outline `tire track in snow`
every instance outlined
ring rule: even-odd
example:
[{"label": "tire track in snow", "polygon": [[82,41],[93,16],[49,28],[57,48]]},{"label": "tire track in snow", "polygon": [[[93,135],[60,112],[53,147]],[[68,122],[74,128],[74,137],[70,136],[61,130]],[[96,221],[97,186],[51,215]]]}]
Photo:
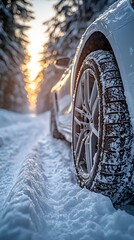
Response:
[{"label": "tire track in snow", "polygon": [[26,158],[17,177],[16,182],[9,194],[5,202],[1,217],[0,218],[0,240],[7,240],[11,239],[16,240],[33,240],[33,239],[37,240],[41,239],[40,233],[42,232],[45,225],[45,214],[44,209],[46,210],[50,208],[46,204],[46,194],[45,177],[40,158],[39,157],[39,143]]},{"label": "tire track in snow", "polygon": [[40,149],[40,140],[46,135],[49,130],[49,123],[48,119],[50,115],[46,113],[44,117],[37,117],[34,121],[34,119],[27,123],[21,123],[14,125],[7,127],[2,128],[3,133],[1,134],[2,138],[2,146],[0,154],[1,159],[1,163],[0,167],[1,173],[0,197],[1,208],[0,215],[0,240],[7,240],[11,239],[16,240],[41,240],[40,234],[43,230],[45,222],[44,209],[45,205],[45,212],[47,208],[45,201],[46,196],[45,185],[45,177],[41,162],[39,155]]},{"label": "tire track in snow", "polygon": [[[0,183],[1,181],[0,188],[0,212],[2,209],[2,207],[5,200],[10,190],[15,183],[18,174],[25,158],[28,153],[30,152],[34,145],[36,145],[40,138],[45,135],[45,124],[47,130],[47,126],[48,127],[43,118],[41,121],[39,117],[35,119],[31,118],[31,121],[27,123],[16,123],[16,126],[9,127],[3,128],[1,130],[1,144],[2,142],[0,149]],[[46,113],[46,117],[47,119],[47,115]]]}]

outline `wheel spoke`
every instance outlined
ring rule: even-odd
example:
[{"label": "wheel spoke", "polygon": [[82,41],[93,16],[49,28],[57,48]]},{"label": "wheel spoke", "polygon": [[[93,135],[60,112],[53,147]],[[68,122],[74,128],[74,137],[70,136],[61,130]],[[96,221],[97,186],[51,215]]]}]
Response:
[{"label": "wheel spoke", "polygon": [[82,139],[80,143],[79,148],[76,150],[78,150],[76,156],[76,166],[78,167],[80,160],[80,158],[82,151],[84,143],[84,139]]},{"label": "wheel spoke", "polygon": [[96,138],[94,134],[92,133],[94,132],[91,132],[90,137],[90,160],[92,164],[93,167],[94,162],[94,158],[96,151]]},{"label": "wheel spoke", "polygon": [[85,111],[84,113],[83,109],[76,107],[75,106],[75,111],[83,115],[85,115]]},{"label": "wheel spoke", "polygon": [[89,113],[87,114],[84,110],[83,112],[83,108],[81,109],[77,107],[75,107],[75,111],[79,113],[83,116],[87,118],[89,121],[91,118],[91,114]]},{"label": "wheel spoke", "polygon": [[79,120],[75,115],[74,119],[76,123],[80,126],[84,125],[85,126],[89,126],[89,123],[87,123],[83,121]]},{"label": "wheel spoke", "polygon": [[93,109],[93,105],[97,96],[97,82],[95,79],[93,86],[90,99],[90,102],[89,102],[91,110]]},{"label": "wheel spoke", "polygon": [[79,135],[79,136],[76,146],[76,151],[75,149],[76,154],[77,154],[79,146],[80,146],[80,143],[84,137],[84,134],[88,131],[90,130],[87,128],[83,129],[82,129]]},{"label": "wheel spoke", "polygon": [[90,98],[90,92],[89,79],[89,73],[86,71],[85,70],[83,82],[84,82],[84,93],[85,99],[84,99],[85,101],[86,99],[87,103]]},{"label": "wheel spoke", "polygon": [[86,136],[84,136],[87,130],[88,132],[88,129],[87,129],[83,129],[80,134],[77,142],[76,146],[75,150],[76,148],[75,152],[77,161],[76,163],[78,166],[80,159],[81,154],[86,138],[87,138],[87,134]]},{"label": "wheel spoke", "polygon": [[93,105],[92,114],[93,123],[96,125],[98,125],[98,112],[99,108],[98,110],[99,105],[99,101],[98,96],[97,96]]},{"label": "wheel spoke", "polygon": [[91,110],[89,106],[90,92],[90,87],[89,76],[89,72],[87,71],[86,70],[83,76],[84,90],[84,100],[85,106],[88,112],[91,113]]},{"label": "wheel spoke", "polygon": [[79,108],[81,108],[82,104],[84,100],[83,91],[83,87],[81,82],[80,81],[78,88],[77,93],[76,106]]},{"label": "wheel spoke", "polygon": [[83,108],[85,112],[89,114],[89,111],[83,103],[82,108]]},{"label": "wheel spoke", "polygon": [[97,151],[94,155],[93,159],[93,163],[94,165],[97,159]]},{"label": "wheel spoke", "polygon": [[74,115],[74,119],[76,123],[80,126],[81,126],[81,121],[75,116]]},{"label": "wheel spoke", "polygon": [[91,162],[92,164],[90,157],[90,153],[89,155],[90,151],[90,136],[88,136],[85,142],[85,152],[86,162],[88,174],[91,170],[92,166]]},{"label": "wheel spoke", "polygon": [[81,106],[84,101],[84,97],[83,88],[83,84],[84,83],[80,82],[79,87],[79,95],[78,99],[79,101],[79,105],[77,106]]},{"label": "wheel spoke", "polygon": [[93,144],[92,137],[93,135],[91,131],[90,136],[90,146],[89,153],[90,157],[91,167],[93,164]]},{"label": "wheel spoke", "polygon": [[95,128],[94,123],[90,123],[90,128],[93,133],[94,133],[97,138],[99,137],[98,130]]}]

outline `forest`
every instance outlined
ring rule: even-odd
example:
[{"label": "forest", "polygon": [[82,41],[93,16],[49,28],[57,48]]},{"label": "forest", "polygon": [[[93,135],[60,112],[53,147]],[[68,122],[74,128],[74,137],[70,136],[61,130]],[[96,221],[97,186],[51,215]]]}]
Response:
[{"label": "forest", "polygon": [[[29,111],[29,106],[28,91],[26,87],[29,83],[29,72],[27,65],[30,60],[30,56],[27,48],[29,41],[27,34],[29,27],[29,22],[34,19],[34,13],[32,9],[32,0],[0,0],[0,108],[2,108],[17,112],[25,113]],[[45,33],[47,36],[47,41],[44,40],[44,44],[40,56],[40,60],[41,70],[36,77],[34,81],[40,83],[36,91],[36,112],[40,113],[50,109],[49,95],[51,87],[53,86],[53,82],[51,79],[52,71],[55,78],[55,82],[58,81],[62,73],[57,73],[54,67],[54,62],[58,57],[67,56],[72,60],[74,56],[81,37],[88,25],[97,18],[96,17],[111,5],[116,0],[103,0],[99,1],[89,0],[61,0],[54,5],[55,15],[49,20],[43,23]]]}]

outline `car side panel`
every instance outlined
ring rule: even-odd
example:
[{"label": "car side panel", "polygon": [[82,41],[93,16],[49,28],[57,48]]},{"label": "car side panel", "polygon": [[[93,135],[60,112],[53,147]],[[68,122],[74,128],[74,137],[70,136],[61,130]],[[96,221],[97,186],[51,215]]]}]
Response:
[{"label": "car side panel", "polygon": [[58,115],[64,115],[68,109],[70,105],[71,101],[70,90],[70,82],[71,72],[71,68],[67,69],[67,70],[62,77],[60,81],[59,88],[57,90],[57,94],[59,109]]},{"label": "car side panel", "polygon": [[72,99],[70,93],[70,88],[71,80],[70,82],[71,76],[71,70],[72,66],[71,65],[63,75],[60,81],[57,90],[56,88],[57,96],[58,107],[57,118],[57,122],[58,130],[65,136],[68,141],[71,141],[71,127],[72,129],[71,122],[71,109],[72,103],[71,105]]}]

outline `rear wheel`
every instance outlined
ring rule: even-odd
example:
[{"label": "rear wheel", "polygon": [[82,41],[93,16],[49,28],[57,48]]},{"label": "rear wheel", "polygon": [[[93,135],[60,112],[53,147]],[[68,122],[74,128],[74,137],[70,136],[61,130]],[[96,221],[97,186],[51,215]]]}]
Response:
[{"label": "rear wheel", "polygon": [[54,138],[64,140],[64,137],[58,130],[56,121],[54,108],[53,107],[51,111],[50,124],[50,130],[51,134]]},{"label": "rear wheel", "polygon": [[[98,50],[98,51],[90,53],[83,62],[77,81],[75,91],[75,95],[73,113],[73,151],[74,161],[77,173],[79,184],[88,188],[96,192],[100,192],[107,196],[109,196],[114,203],[126,201],[133,197],[133,193],[131,180],[133,168],[133,163],[131,155],[132,133],[130,119],[123,88],[122,82],[116,61],[112,53],[107,51]],[[129,185],[129,192],[128,189],[128,183]]]}]

